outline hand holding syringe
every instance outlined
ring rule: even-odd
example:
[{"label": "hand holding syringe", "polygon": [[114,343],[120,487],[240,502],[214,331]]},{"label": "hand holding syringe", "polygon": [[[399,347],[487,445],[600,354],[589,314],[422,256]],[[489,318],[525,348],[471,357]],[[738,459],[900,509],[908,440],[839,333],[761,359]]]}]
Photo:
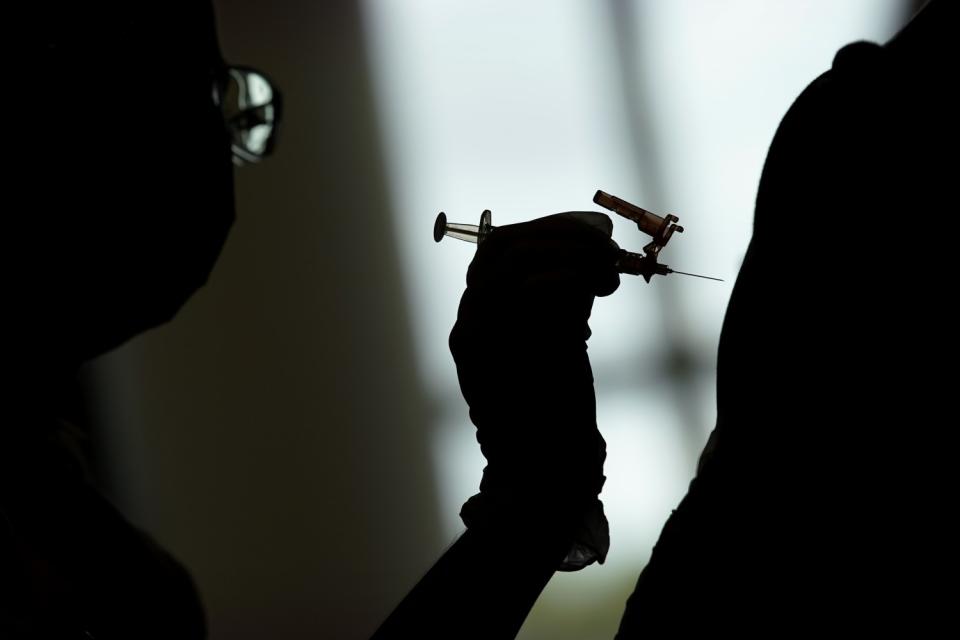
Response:
[{"label": "hand holding syringe", "polygon": [[[720,281],[722,279],[674,270],[657,261],[660,251],[667,243],[675,231],[683,233],[683,228],[674,223],[680,221],[673,214],[662,217],[602,191],[596,191],[593,202],[637,223],[639,229],[654,239],[644,247],[644,254],[635,253],[620,249],[616,265],[618,272],[633,275],[641,275],[648,283],[654,274],[666,275],[673,273]],[[479,225],[473,225],[447,222],[445,213],[441,212],[436,219],[434,229],[434,238],[437,243],[445,236],[479,244],[496,228],[492,226],[492,215],[489,209],[482,213]]]},{"label": "hand holding syringe", "polygon": [[612,294],[620,284],[618,272],[642,276],[649,282],[653,275],[677,273],[656,261],[659,253],[675,231],[682,231],[675,216],[660,217],[599,191],[593,201],[637,223],[652,239],[641,255],[622,250],[612,241],[613,222],[604,213],[579,211],[559,213],[522,223],[493,228],[490,210],[484,211],[477,226],[447,222],[445,214],[438,215],[433,232],[437,242],[447,235],[481,245],[467,271],[466,284],[449,341],[458,376],[482,452],[487,460],[480,492],[466,503],[460,513],[469,531],[535,531],[536,544],[525,545],[520,556],[543,550],[569,545],[565,558],[550,550],[543,558],[545,568],[571,571],[605,559],[609,543],[608,527],[598,496],[604,484],[603,465],[607,447],[597,427],[594,381],[586,343],[592,334],[588,323],[596,298]]}]

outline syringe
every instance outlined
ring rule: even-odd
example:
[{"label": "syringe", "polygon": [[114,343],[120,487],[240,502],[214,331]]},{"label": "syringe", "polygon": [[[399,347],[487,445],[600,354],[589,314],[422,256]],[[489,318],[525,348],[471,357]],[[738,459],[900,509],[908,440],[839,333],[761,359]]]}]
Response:
[{"label": "syringe", "polygon": [[[598,191],[594,201],[637,222],[641,229],[654,236],[654,243],[658,249],[651,255],[645,255],[620,249],[615,265],[620,273],[643,276],[648,283],[654,274],[665,275],[673,273],[718,281],[722,279],[674,270],[656,261],[656,257],[662,244],[657,243],[657,238],[664,238],[663,245],[674,230],[683,231],[673,223],[678,219],[674,216],[668,216],[664,219],[609,195]],[[435,242],[439,242],[446,236],[469,242],[480,244],[497,228],[492,226],[492,212],[484,209],[478,225],[455,223],[448,223],[444,212],[440,212],[435,221],[433,234]],[[623,213],[598,200],[601,194],[612,200],[607,201],[632,214]],[[650,233],[640,223],[645,223],[655,233]],[[633,207],[633,211],[622,206]]]}]

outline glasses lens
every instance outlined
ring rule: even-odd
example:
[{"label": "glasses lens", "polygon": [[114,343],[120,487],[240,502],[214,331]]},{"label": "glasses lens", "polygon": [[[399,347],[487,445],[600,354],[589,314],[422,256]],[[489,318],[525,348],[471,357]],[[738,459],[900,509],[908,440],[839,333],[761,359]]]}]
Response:
[{"label": "glasses lens", "polygon": [[272,151],[277,121],[279,117],[279,98],[270,82],[261,74],[253,70],[231,67],[228,71],[228,80],[223,92],[221,106],[232,137],[232,146],[235,159],[241,162],[257,162]]},{"label": "glasses lens", "polygon": [[245,98],[249,106],[257,107],[265,105],[273,100],[273,89],[267,80],[261,75],[255,72],[242,73],[242,83],[246,88],[246,94]]}]

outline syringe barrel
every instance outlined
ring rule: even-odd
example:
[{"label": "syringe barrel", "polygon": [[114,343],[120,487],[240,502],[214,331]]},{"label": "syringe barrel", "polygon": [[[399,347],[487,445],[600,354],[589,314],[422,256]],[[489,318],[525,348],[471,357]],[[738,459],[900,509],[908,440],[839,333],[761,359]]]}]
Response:
[{"label": "syringe barrel", "polygon": [[443,237],[449,237],[477,244],[481,243],[494,228],[491,224],[492,216],[490,210],[484,210],[481,216],[479,225],[473,225],[457,223],[448,223],[444,212],[440,212],[435,220],[433,234],[435,242],[440,242]]},{"label": "syringe barrel", "polygon": [[655,237],[660,233],[666,223],[666,219],[598,189],[593,199],[595,203],[620,215],[636,222],[640,230],[648,235]]},{"label": "syringe barrel", "polygon": [[475,225],[447,223],[445,233],[445,235],[449,237],[474,243],[478,243],[479,227]]}]

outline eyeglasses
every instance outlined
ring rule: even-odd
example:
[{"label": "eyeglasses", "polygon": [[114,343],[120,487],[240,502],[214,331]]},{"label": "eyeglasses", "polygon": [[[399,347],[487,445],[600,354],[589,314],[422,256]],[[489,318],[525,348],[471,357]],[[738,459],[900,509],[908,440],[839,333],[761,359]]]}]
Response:
[{"label": "eyeglasses", "polygon": [[231,140],[231,150],[234,164],[238,166],[259,162],[272,153],[274,148],[279,124],[282,116],[282,96],[273,83],[261,72],[248,67],[236,66],[225,66],[213,82],[213,101],[221,109]]}]

